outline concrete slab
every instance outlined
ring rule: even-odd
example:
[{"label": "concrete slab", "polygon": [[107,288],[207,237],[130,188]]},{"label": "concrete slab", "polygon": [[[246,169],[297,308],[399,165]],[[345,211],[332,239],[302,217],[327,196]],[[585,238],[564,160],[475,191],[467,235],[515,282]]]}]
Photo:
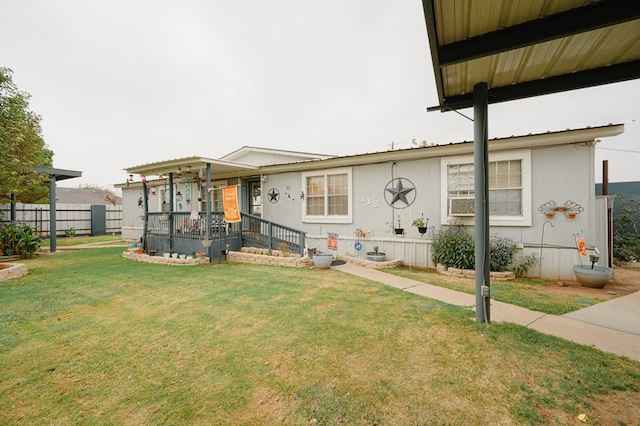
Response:
[{"label": "concrete slab", "polygon": [[640,336],[609,328],[587,323],[562,316],[546,315],[528,326],[530,328],[548,334],[581,344],[594,347],[606,352],[628,357],[633,360],[640,361]]},{"label": "concrete slab", "polygon": [[640,291],[632,294],[601,303],[573,312],[563,315],[564,317],[604,327],[613,329],[640,336]]}]

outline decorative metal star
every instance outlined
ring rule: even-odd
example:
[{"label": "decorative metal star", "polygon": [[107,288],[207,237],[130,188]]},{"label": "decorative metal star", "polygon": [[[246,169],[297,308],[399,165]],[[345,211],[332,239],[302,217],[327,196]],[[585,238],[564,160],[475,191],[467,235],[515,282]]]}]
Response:
[{"label": "decorative metal star", "polygon": [[[407,179],[400,178],[396,178],[389,182],[384,190],[390,194],[391,194],[391,201],[385,197],[390,205],[394,207],[396,202],[401,201],[405,204],[404,208],[405,207],[409,206],[415,198],[415,194],[410,194],[416,189],[412,182]],[[409,194],[414,195],[410,201],[408,196]],[[403,180],[407,182],[407,186],[403,185]]]},{"label": "decorative metal star", "polygon": [[275,203],[278,202],[280,194],[278,190],[274,188],[271,188],[268,192],[269,200],[271,203]]}]

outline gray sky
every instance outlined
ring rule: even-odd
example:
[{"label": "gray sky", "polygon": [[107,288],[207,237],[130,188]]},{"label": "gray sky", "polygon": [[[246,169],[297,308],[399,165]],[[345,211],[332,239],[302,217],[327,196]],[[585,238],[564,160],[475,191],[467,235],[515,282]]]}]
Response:
[{"label": "gray sky", "polygon": [[[396,148],[410,148],[412,138],[441,144],[473,139],[473,124],[456,113],[425,112],[438,103],[420,0],[207,0],[121,0],[99,1],[63,0],[0,0],[0,65],[13,69],[13,79],[20,89],[32,94],[30,109],[42,116],[43,137],[55,154],[54,167],[83,171],[83,178],[64,181],[61,186],[92,184],[107,187],[127,180],[123,167],[194,155],[217,158],[246,145],[339,155],[389,150],[392,141]],[[596,181],[601,181],[602,160],[608,159],[611,182],[640,180],[640,80],[489,106],[490,138],[625,122],[626,134],[603,140],[596,150]],[[472,117],[472,109],[460,111]]]}]

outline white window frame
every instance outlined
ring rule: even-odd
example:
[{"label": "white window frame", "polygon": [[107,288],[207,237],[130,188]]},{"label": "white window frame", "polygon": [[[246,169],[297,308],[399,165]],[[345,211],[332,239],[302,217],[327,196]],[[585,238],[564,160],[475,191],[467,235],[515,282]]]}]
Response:
[{"label": "white window frame", "polygon": [[[489,219],[490,226],[532,226],[532,193],[531,150],[489,153],[489,163],[495,162],[513,160],[521,160],[521,177],[522,193],[521,191],[522,212],[521,216],[491,215]],[[474,160],[474,156],[465,156],[461,157],[445,157],[441,159],[441,225],[447,225],[452,219],[467,225],[473,225],[475,215],[467,216],[463,216],[449,215],[448,182],[448,176],[447,174],[449,165],[468,164],[473,164]]]},{"label": "white window frame", "polygon": [[[301,219],[303,223],[340,223],[345,224],[352,223],[353,217],[353,202],[352,179],[352,168],[338,168],[308,172],[301,173],[301,187],[306,197],[306,183],[308,177],[324,176],[325,188],[325,215],[308,215],[306,198],[302,204],[302,217]],[[348,215],[328,215],[326,212],[328,205],[328,192],[326,188],[327,181],[326,177],[329,175],[347,175]]]}]

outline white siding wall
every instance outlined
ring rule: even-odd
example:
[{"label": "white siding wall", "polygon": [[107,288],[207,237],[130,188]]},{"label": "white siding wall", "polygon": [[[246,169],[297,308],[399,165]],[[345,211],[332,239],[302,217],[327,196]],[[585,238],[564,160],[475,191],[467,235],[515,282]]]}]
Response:
[{"label": "white siding wall", "polygon": [[[407,264],[423,267],[433,267],[430,257],[428,236],[420,237],[417,228],[411,227],[412,220],[422,215],[429,220],[429,227],[441,228],[440,193],[446,189],[441,179],[439,158],[412,161],[392,162],[353,167],[353,224],[330,224],[304,223],[302,217],[302,198],[303,184],[300,173],[288,173],[270,176],[269,181],[263,185],[265,218],[307,232],[308,246],[322,251],[326,250],[327,233],[337,233],[339,237],[338,253],[359,254],[361,258],[376,245],[392,259],[402,258]],[[597,245],[602,252],[598,229],[604,226],[596,205],[594,192],[593,147],[581,145],[568,145],[531,150],[532,169],[531,226],[491,226],[491,233],[511,238],[525,247],[525,252],[539,257],[543,225],[548,219],[536,209],[551,199],[560,205],[569,200],[580,204],[585,210],[574,219],[569,219],[558,213],[545,228],[543,256],[541,267],[542,276],[550,278],[573,280],[572,265],[580,262],[575,247],[574,233],[583,232],[588,245]],[[416,198],[412,205],[404,209],[394,209],[385,202],[384,188],[390,180],[398,177],[411,180],[416,188]],[[372,233],[363,240],[364,248],[358,253],[354,249],[354,232],[358,228]],[[395,235],[387,224],[397,222],[399,216],[406,233],[402,238]],[[278,203],[269,203],[268,191],[273,188],[281,192]],[[528,274],[536,277],[540,265],[535,265]]]}]

